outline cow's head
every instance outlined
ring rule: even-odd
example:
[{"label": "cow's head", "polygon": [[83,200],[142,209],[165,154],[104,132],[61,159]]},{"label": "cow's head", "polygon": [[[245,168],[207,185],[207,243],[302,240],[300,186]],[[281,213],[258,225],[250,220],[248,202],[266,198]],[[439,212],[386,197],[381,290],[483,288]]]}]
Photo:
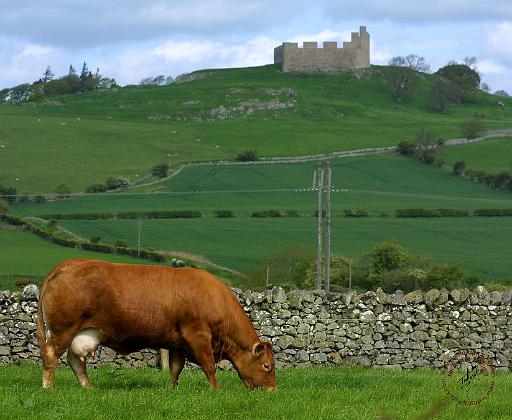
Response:
[{"label": "cow's head", "polygon": [[261,388],[265,388],[269,390],[273,390],[276,388],[275,371],[275,363],[271,343],[266,341],[257,341],[253,346],[251,351],[244,352],[243,356],[239,360],[238,366],[236,366],[239,375],[248,389]]}]

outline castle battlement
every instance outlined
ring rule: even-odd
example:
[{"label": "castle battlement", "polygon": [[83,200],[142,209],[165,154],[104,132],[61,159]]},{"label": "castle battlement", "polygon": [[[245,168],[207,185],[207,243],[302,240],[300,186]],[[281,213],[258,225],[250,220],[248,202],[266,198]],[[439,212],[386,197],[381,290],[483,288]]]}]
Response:
[{"label": "castle battlement", "polygon": [[365,26],[361,26],[359,32],[352,32],[350,42],[343,42],[343,46],[339,47],[337,42],[323,42],[321,47],[318,46],[318,42],[304,42],[301,48],[298,43],[286,42],[274,49],[274,63],[280,65],[283,72],[294,71],[334,71],[340,69],[347,69],[366,68],[370,66],[370,37]]}]

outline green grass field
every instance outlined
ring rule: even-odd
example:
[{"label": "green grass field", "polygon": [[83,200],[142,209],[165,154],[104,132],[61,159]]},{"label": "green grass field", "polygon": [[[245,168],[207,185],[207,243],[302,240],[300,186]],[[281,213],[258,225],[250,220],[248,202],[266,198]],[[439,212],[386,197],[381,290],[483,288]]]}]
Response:
[{"label": "green grass field", "polygon": [[337,368],[288,369],[277,371],[278,391],[247,391],[234,372],[219,372],[220,392],[209,391],[203,373],[196,369],[183,372],[178,389],[172,391],[168,386],[168,374],[157,369],[116,369],[106,366],[90,370],[91,379],[95,387],[89,391],[81,389],[69,369],[61,367],[57,370],[55,388],[44,392],[40,386],[41,369],[36,365],[0,366],[0,399],[2,403],[1,418],[10,419],[20,418],[43,419],[51,418],[124,419],[153,419],[168,418],[191,419],[233,418],[250,419],[400,419],[431,418],[433,409],[438,419],[479,419],[484,418],[501,419],[510,418],[509,398],[512,387],[512,376],[508,373],[496,374],[496,386],[486,401],[474,406],[462,405],[447,399],[440,382],[440,372],[435,370],[420,370],[400,372],[381,369]]},{"label": "green grass field", "polygon": [[444,160],[446,165],[450,167],[457,161],[463,160],[468,168],[476,170],[482,170],[493,173],[498,173],[503,171],[510,172],[512,169],[512,138],[499,138],[476,143],[469,144],[444,148],[440,150],[440,157]]},{"label": "green grass field", "polygon": [[26,231],[5,229],[5,225],[0,224],[0,290],[8,289],[15,290],[14,284],[15,277],[20,277],[27,276],[31,278],[40,278],[45,276],[51,268],[67,258],[99,258],[114,262],[139,263],[147,264],[149,262],[129,257],[103,254],[59,246],[46,241]]},{"label": "green grass field", "polygon": [[[124,176],[134,181],[146,174],[153,165],[166,161],[175,167],[181,161],[232,158],[240,151],[255,147],[263,156],[301,155],[397,144],[403,138],[412,138],[419,127],[430,127],[442,138],[458,137],[461,122],[477,114],[484,117],[488,128],[511,128],[512,100],[500,98],[507,106],[497,109],[494,96],[478,93],[473,103],[450,109],[446,115],[434,112],[428,107],[426,99],[432,76],[426,75],[420,82],[417,92],[400,104],[394,101],[384,75],[388,68],[376,67],[358,76],[352,73],[328,74],[283,73],[271,66],[240,69],[208,70],[205,78],[176,85],[156,87],[140,87],[130,86],[112,91],[96,91],[78,95],[68,95],[23,105],[0,104],[0,155],[0,184],[16,187],[19,192],[53,192],[58,184],[66,183],[75,191],[83,191],[86,186],[111,176]],[[270,109],[249,111],[233,111],[230,117],[224,120],[213,117],[211,111],[222,106],[226,108],[247,107],[273,102],[294,105],[285,109]],[[292,89],[296,96],[288,96],[288,89]]]},{"label": "green grass field", "polygon": [[[202,219],[161,219],[144,221],[142,232],[142,246],[202,255],[214,262],[238,270],[245,270],[253,267],[266,256],[286,246],[298,244],[312,250],[316,250],[316,221],[313,215],[317,205],[317,192],[301,190],[312,186],[315,163],[302,164],[278,164],[235,167],[229,166],[189,167],[171,180],[157,187],[160,194],[100,195],[40,204],[31,204],[13,207],[12,212],[23,216],[62,213],[79,213],[190,209],[203,211]],[[445,169],[421,164],[414,160],[391,155],[382,155],[332,160],[334,192],[332,196],[334,217],[333,224],[333,253],[356,256],[371,249],[379,240],[396,239],[414,254],[428,256],[440,261],[457,262],[464,268],[492,281],[511,278],[512,268],[507,252],[512,225],[510,218],[483,218],[477,217],[430,219],[397,219],[392,217],[396,208],[457,208],[468,209],[512,206],[511,193],[495,191],[455,176]],[[60,221],[61,225],[87,239],[98,234],[106,244],[122,238],[134,247],[138,241],[137,220],[115,220],[79,221]],[[261,219],[248,217],[255,210],[274,209],[296,209],[302,217]],[[364,209],[370,212],[371,218],[357,219],[342,217],[344,209]],[[230,219],[214,219],[212,212],[219,209],[232,209],[237,217]]]}]

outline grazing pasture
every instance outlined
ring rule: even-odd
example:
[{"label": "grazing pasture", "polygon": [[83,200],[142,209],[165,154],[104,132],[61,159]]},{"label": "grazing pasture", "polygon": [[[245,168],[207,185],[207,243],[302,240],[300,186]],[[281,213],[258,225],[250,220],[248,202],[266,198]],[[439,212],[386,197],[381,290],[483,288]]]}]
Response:
[{"label": "grazing pasture", "polygon": [[61,367],[57,369],[54,389],[43,391],[40,384],[41,370],[39,366],[22,364],[18,366],[0,366],[0,399],[2,403],[1,417],[6,419],[23,418],[37,419],[56,418],[80,418],[97,419],[112,418],[133,419],[150,418],[209,419],[213,418],[270,419],[396,419],[430,418],[470,420],[483,418],[508,419],[512,376],[508,373],[497,373],[495,389],[483,403],[471,406],[460,405],[446,398],[440,382],[440,372],[435,370],[397,371],[367,368],[318,368],[277,370],[279,388],[273,392],[246,390],[234,371],[220,372],[218,376],[221,388],[217,393],[208,389],[204,374],[195,368],[183,372],[177,390],[170,390],[168,373],[155,369],[123,369],[106,366],[89,370],[94,389],[82,390],[69,369]]}]

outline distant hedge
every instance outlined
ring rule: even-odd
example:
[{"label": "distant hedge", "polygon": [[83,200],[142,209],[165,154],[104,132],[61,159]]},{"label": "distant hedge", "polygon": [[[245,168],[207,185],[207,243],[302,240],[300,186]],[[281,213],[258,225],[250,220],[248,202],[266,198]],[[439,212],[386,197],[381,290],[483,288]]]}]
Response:
[{"label": "distant hedge", "polygon": [[192,210],[169,210],[167,211],[128,212],[114,213],[83,213],[59,214],[41,215],[40,217],[49,220],[49,219],[62,220],[90,220],[111,219],[115,218],[122,219],[137,219],[142,218],[146,219],[161,218],[198,218],[202,217],[202,213],[200,211]]},{"label": "distant hedge", "polygon": [[234,212],[231,210],[215,210],[213,213],[215,217],[220,218],[230,218],[234,217]]},{"label": "distant hedge", "polygon": [[395,212],[395,216],[400,218],[419,217],[465,217],[469,216],[469,211],[462,209],[433,209],[417,208],[415,209],[397,209]]},{"label": "distant hedge", "polygon": [[266,210],[256,211],[252,213],[251,212],[251,217],[284,217],[284,213],[279,210],[272,209],[270,210]]},{"label": "distant hedge", "polygon": [[[80,248],[86,250],[110,254],[127,255],[134,257],[139,257],[139,250],[134,248],[122,248],[104,244],[93,243],[71,239],[66,239],[55,236],[53,233],[48,231],[17,216],[5,214],[0,216],[0,221],[3,221],[12,225],[21,226],[40,237],[56,244],[72,248]],[[154,251],[140,250],[140,258],[158,262],[165,262],[165,256]]]},{"label": "distant hedge", "polygon": [[512,216],[512,208],[508,208],[506,209],[475,209],[474,211],[474,215],[477,216],[491,217],[496,216]]},{"label": "distant hedge", "polygon": [[370,216],[368,211],[360,209],[346,209],[344,210],[343,210],[345,217],[368,217]]}]

